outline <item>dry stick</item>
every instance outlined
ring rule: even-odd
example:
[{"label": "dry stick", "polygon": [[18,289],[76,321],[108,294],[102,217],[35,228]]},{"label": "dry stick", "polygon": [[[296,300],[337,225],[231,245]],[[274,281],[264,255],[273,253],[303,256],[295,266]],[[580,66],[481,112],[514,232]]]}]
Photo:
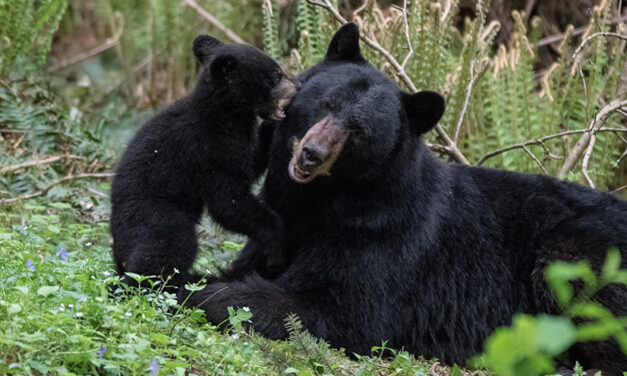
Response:
[{"label": "dry stick", "polygon": [[[457,143],[459,135],[463,121],[469,102],[475,78],[474,75],[474,70],[475,62],[477,58],[477,51],[475,47],[474,55],[470,62],[470,77],[465,98],[463,107],[457,124],[455,130],[454,138],[454,142]],[[478,32],[478,38],[480,38],[483,33],[483,23],[484,15],[481,6],[481,1],[479,0],[477,3],[477,9],[480,15],[481,19],[479,22],[481,22],[480,28]],[[479,43],[479,40],[476,41]]]},{"label": "dry stick", "polygon": [[523,145],[523,149],[527,154],[531,156],[531,157],[538,165],[543,171],[546,175],[550,175],[549,174],[548,172],[541,162],[535,155],[536,154],[532,153],[526,145]]},{"label": "dry stick", "polygon": [[50,157],[45,159],[29,161],[10,166],[4,167],[0,169],[0,175],[23,168],[40,165],[52,163],[62,159],[70,159],[87,160],[87,158],[74,155],[66,154],[64,155],[59,155]]},{"label": "dry stick", "polygon": [[[538,41],[537,44],[539,47],[562,41],[566,35],[564,33],[560,33],[543,38]],[[588,26],[582,26],[575,29],[574,30],[572,35],[575,36],[584,33]],[[616,17],[612,19],[612,23],[619,23],[627,20],[627,16],[622,16],[620,17]]]},{"label": "dry stick", "polygon": [[234,32],[223,24],[214,16],[208,12],[200,6],[193,0],[183,0],[184,5],[186,5],[192,8],[199,14],[206,19],[213,25],[221,31],[226,34],[229,39],[236,43],[243,44],[249,44],[245,41]]},{"label": "dry stick", "polygon": [[[578,130],[571,130],[565,131],[550,135],[535,139],[531,139],[520,143],[514,144],[507,146],[486,154],[478,161],[476,165],[479,166],[489,159],[495,156],[503,153],[509,151],[516,149],[523,148],[530,145],[542,145],[547,150],[545,144],[544,146],[544,141],[562,136],[576,134],[580,134],[590,132],[586,129],[582,129]],[[596,132],[623,132],[627,133],[627,128],[599,128]],[[553,158],[557,158],[556,156],[552,156]]]},{"label": "dry stick", "polygon": [[[417,89],[407,74],[405,70],[397,60],[392,56],[390,52],[385,49],[376,41],[369,38],[362,33],[360,36],[364,43],[382,55],[392,66],[395,70],[398,77],[413,93],[417,92]],[[444,140],[446,144],[446,153],[451,156],[459,163],[467,165],[470,164],[466,158],[461,152],[455,143],[448,135],[444,129],[438,124],[435,128],[440,138]],[[346,24],[347,20],[343,18],[337,9],[331,4],[329,0],[307,0],[310,4],[318,6],[323,8],[330,12],[336,20],[342,24]]]},{"label": "dry stick", "polygon": [[589,160],[593,150],[596,139],[595,133],[590,134],[590,140],[582,162],[582,172],[586,180],[591,188],[595,188],[595,186],[589,175],[587,171],[588,170],[588,166]]},{"label": "dry stick", "polygon": [[112,173],[86,173],[82,174],[74,175],[69,175],[54,181],[49,185],[45,188],[39,191],[33,193],[5,199],[0,199],[0,204],[12,203],[20,200],[32,198],[42,196],[46,194],[55,186],[64,182],[74,180],[80,179],[97,178],[109,178],[115,175]]},{"label": "dry stick", "polygon": [[403,17],[405,30],[405,34],[407,41],[409,51],[403,60],[402,64],[401,65],[402,69],[405,69],[405,67],[410,58],[413,54],[414,52],[410,37],[408,20],[407,15],[407,0],[404,0],[403,3],[402,13]]},{"label": "dry stick", "polygon": [[563,178],[570,169],[572,169],[581,156],[588,144],[591,140],[591,136],[598,131],[608,117],[618,109],[627,106],[627,100],[622,100],[617,98],[612,101],[602,108],[591,122],[586,130],[566,159],[559,172],[558,177]]},{"label": "dry stick", "polygon": [[121,29],[112,37],[107,39],[105,43],[92,49],[65,60],[56,63],[47,68],[47,72],[53,72],[81,62],[86,60],[114,47],[117,45],[123,32],[123,28],[119,28]]}]

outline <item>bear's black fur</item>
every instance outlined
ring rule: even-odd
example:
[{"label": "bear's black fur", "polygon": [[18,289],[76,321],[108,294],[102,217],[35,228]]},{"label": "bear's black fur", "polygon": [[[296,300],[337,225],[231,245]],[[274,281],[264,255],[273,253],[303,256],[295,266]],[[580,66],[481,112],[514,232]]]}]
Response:
[{"label": "bear's black fur", "polygon": [[[275,129],[270,149],[268,174],[261,195],[286,224],[289,267],[273,281],[265,279],[247,265],[259,252],[246,247],[233,265],[233,276],[225,275],[191,296],[189,303],[203,308],[210,322],[219,323],[227,318],[227,306],[251,307],[253,328],[264,336],[277,339],[286,337],[283,320],[288,313],[298,313],[308,331],[347,351],[363,354],[386,339],[389,346],[459,364],[481,351],[483,342],[498,326],[509,324],[514,313],[560,313],[543,278],[543,270],[552,260],[587,261],[598,271],[608,249],[616,245],[620,250],[623,268],[627,267],[627,204],[605,193],[548,177],[443,163],[424,146],[421,135],[435,125],[445,109],[441,97],[431,92],[408,95],[362,58],[359,51],[357,26],[350,24],[341,28],[332,39],[326,59],[300,76],[304,84],[287,109],[287,118]],[[585,342],[574,348],[571,355],[585,366],[616,374],[627,368],[627,360],[613,342]],[[593,297],[617,315],[627,315],[627,288],[612,284]],[[180,291],[181,300],[188,292]]]},{"label": "bear's black fur", "polygon": [[196,256],[197,244],[195,228],[204,206],[213,218],[226,229],[247,235],[253,243],[261,245],[269,269],[280,268],[284,261],[284,236],[282,220],[276,214],[251,194],[250,186],[266,167],[253,164],[254,153],[263,156],[264,150],[255,151],[258,115],[268,119],[279,119],[285,116],[281,107],[297,90],[296,81],[286,77],[276,62],[255,48],[243,45],[225,45],[214,38],[205,35],[195,38],[193,49],[198,60],[204,67],[195,90],[148,121],[131,141],[118,165],[112,188],[112,208],[110,228],[113,239],[113,254],[118,272],[128,284],[131,280],[123,274],[129,272],[146,275],[173,276],[169,283],[175,287],[187,279],[189,270]]}]

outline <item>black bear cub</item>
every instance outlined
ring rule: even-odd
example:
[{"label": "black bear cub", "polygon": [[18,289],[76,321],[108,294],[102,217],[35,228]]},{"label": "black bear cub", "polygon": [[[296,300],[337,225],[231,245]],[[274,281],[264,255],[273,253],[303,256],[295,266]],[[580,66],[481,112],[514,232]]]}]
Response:
[{"label": "black bear cub", "polygon": [[169,278],[168,285],[178,286],[186,280],[197,252],[197,239],[195,229],[205,206],[214,220],[228,230],[247,235],[252,245],[264,250],[267,271],[276,272],[284,265],[284,233],[281,218],[250,193],[251,184],[261,175],[263,167],[254,165],[255,154],[265,152],[257,150],[257,116],[270,120],[283,119],[283,108],[298,89],[298,83],[285,75],[276,62],[256,48],[243,45],[226,45],[211,36],[201,35],[194,40],[193,53],[204,67],[194,91],[155,116],[144,125],[130,142],[118,165],[112,186],[110,230],[113,238],[113,256],[118,272],[126,284],[132,282],[125,272]]}]

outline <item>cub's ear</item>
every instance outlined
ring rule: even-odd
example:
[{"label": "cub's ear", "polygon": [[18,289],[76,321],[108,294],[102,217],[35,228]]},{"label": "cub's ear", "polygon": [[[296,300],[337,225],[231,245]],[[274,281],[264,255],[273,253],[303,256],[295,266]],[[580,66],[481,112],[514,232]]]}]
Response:
[{"label": "cub's ear", "polygon": [[443,97],[438,93],[430,91],[423,91],[413,94],[402,93],[402,100],[410,126],[419,134],[425,133],[434,127],[443,115],[445,108],[445,102]]},{"label": "cub's ear", "polygon": [[212,54],[213,50],[217,47],[223,45],[223,43],[217,39],[208,35],[200,35],[194,39],[193,44],[193,52],[197,59],[203,65]]},{"label": "cub's ear", "polygon": [[237,61],[235,57],[231,55],[220,55],[213,59],[210,66],[210,71],[212,76],[216,79],[223,79],[228,78],[230,74],[237,66]]},{"label": "cub's ear", "polygon": [[365,60],[361,54],[359,44],[359,30],[357,25],[353,23],[347,23],[338,30],[333,37],[329,45],[325,58],[325,60],[332,61],[342,61],[365,62]]}]

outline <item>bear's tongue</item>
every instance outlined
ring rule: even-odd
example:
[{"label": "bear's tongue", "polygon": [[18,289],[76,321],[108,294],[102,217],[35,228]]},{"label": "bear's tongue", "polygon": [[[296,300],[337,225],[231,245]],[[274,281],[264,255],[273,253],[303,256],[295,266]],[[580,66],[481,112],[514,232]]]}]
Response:
[{"label": "bear's tongue", "polygon": [[280,120],[278,119],[283,119],[285,118],[285,114],[283,109],[281,107],[277,107],[273,115],[275,119]]}]

